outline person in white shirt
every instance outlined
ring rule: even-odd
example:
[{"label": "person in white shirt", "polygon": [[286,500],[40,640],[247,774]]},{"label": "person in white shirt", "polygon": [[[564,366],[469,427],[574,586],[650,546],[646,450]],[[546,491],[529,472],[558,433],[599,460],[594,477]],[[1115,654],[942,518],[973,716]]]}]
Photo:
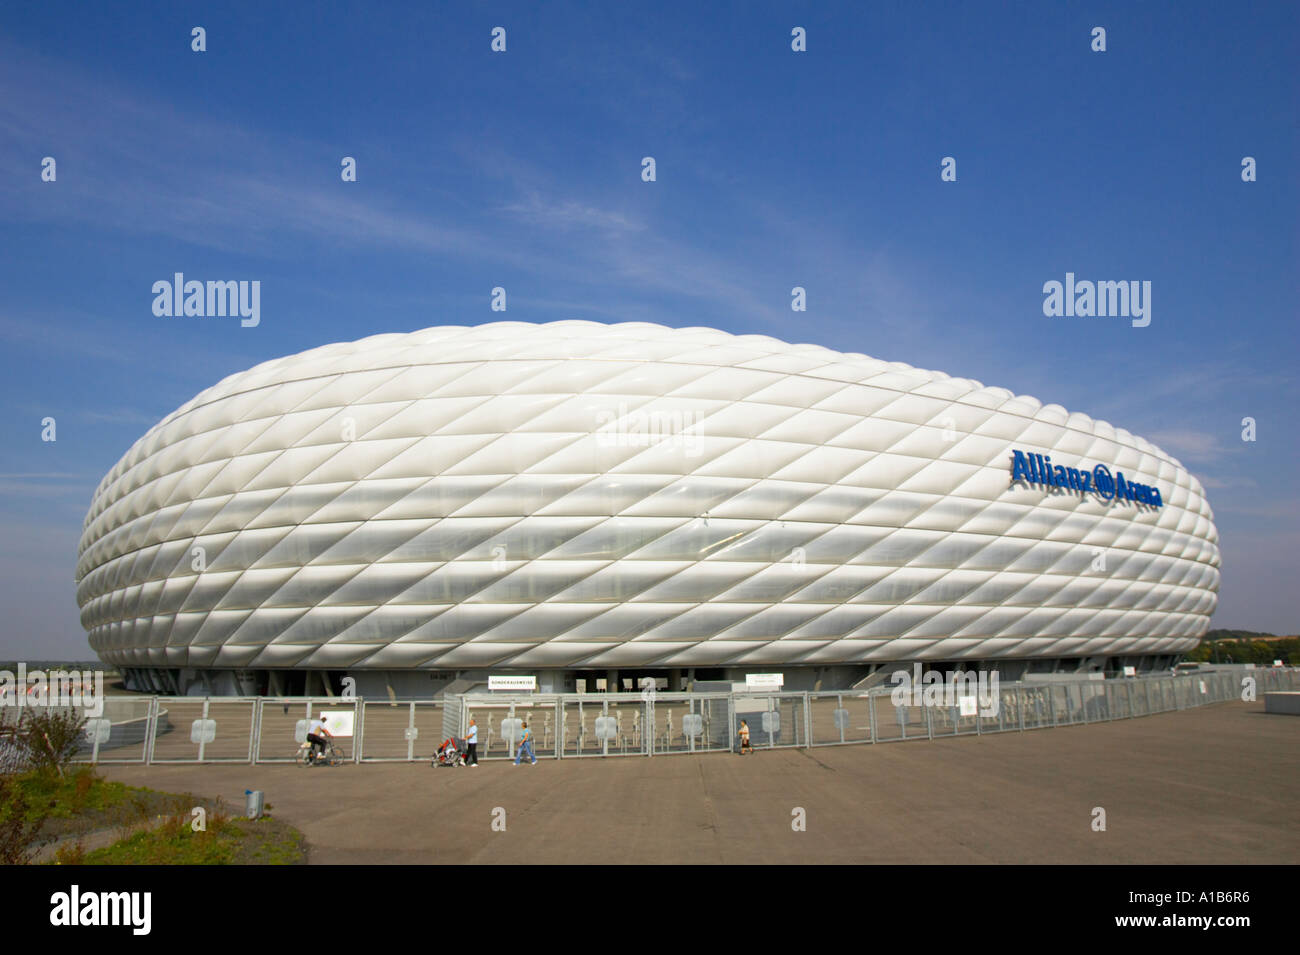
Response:
[{"label": "person in white shirt", "polygon": [[326,718],[322,713],[317,719],[313,719],[310,723],[307,738],[311,745],[311,757],[313,762],[325,747],[327,738],[332,738],[332,735],[326,727]]},{"label": "person in white shirt", "polygon": [[466,737],[466,765],[469,766],[477,767],[478,763],[477,756],[477,739],[478,729],[475,721],[471,716]]}]

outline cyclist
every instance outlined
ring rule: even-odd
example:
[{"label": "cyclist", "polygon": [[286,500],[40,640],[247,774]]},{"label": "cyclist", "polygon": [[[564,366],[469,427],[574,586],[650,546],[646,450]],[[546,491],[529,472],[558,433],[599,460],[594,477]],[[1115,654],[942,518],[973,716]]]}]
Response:
[{"label": "cyclist", "polygon": [[332,740],[332,735],[324,724],[328,721],[323,713],[317,718],[310,722],[307,736],[307,740],[311,743],[311,750],[309,762],[315,762],[327,745],[327,738]]}]

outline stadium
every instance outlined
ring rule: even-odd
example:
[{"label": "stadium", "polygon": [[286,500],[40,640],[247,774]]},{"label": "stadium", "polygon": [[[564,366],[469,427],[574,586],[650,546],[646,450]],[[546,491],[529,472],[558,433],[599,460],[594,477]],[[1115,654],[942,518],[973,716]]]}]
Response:
[{"label": "stadium", "polygon": [[230,376],[176,410],[142,436],[98,485],[83,527],[76,577],[81,618],[93,650],[135,690],[193,695],[335,693],[350,676],[359,694],[416,698],[475,686],[495,674],[535,676],[543,692],[627,688],[648,675],[669,689],[780,671],[787,690],[853,687],[880,670],[918,661],[935,668],[997,668],[1006,680],[1034,673],[1165,669],[1205,633],[1216,602],[1220,559],[1212,513],[1201,485],[1177,460],[1129,431],[1008,390],[852,353],[711,329],[567,321],[436,327],[320,347]]}]

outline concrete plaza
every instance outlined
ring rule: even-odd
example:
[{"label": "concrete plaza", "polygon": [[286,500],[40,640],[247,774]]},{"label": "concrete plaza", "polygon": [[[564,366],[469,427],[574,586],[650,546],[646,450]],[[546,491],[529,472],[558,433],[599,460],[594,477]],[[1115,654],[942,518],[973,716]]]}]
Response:
[{"label": "concrete plaza", "polygon": [[[289,765],[104,766],[107,778],[167,791],[219,796],[241,812],[245,789],[263,789],[274,815],[305,833],[313,863],[1081,863],[1085,864],[1290,863],[1300,862],[1300,792],[1300,718],[1264,714],[1262,702],[1215,705],[1141,718],[1026,732],[897,743],[764,751],[743,757],[727,754],[544,760],[533,766],[491,761],[476,769],[432,769],[426,761],[305,768]],[[1106,832],[1092,831],[1093,807],[1106,810]],[[806,832],[791,829],[796,806],[806,812]],[[493,831],[497,810],[504,809],[505,831]]]}]

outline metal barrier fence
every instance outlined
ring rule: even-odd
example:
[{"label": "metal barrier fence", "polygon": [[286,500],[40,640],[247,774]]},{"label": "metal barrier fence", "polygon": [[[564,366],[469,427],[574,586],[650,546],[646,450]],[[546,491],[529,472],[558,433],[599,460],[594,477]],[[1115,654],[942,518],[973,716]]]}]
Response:
[{"label": "metal barrier fence", "polygon": [[514,759],[524,722],[532,733],[536,758],[639,756],[735,751],[742,720],[748,727],[754,749],[876,743],[1029,730],[1123,719],[1241,699],[1247,678],[1255,680],[1254,693],[1300,689],[1300,668],[1260,668],[1172,676],[1000,685],[996,697],[926,698],[882,688],[867,691],[690,693],[478,694],[428,701],[385,701],[331,697],[258,698],[118,697],[105,699],[104,714],[90,722],[78,761],[97,763],[292,763],[312,717],[324,714],[339,749],[351,763],[429,761],[445,737],[463,734],[471,716],[477,721],[480,760]]}]

